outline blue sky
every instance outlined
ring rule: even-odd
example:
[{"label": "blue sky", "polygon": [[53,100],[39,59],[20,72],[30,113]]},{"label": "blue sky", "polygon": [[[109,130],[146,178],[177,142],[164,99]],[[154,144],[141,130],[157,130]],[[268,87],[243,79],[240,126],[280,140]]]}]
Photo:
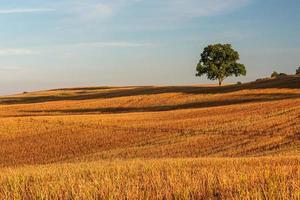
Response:
[{"label": "blue sky", "polygon": [[0,8],[0,94],[5,94],[51,88],[79,86],[114,85],[172,85],[212,83],[204,78],[195,77],[195,67],[199,59],[199,55],[205,46],[212,43],[231,43],[235,49],[240,52],[241,62],[247,66],[248,72],[247,77],[231,78],[226,82],[249,81],[260,77],[269,76],[273,70],[288,73],[294,73],[296,68],[300,63],[300,0],[294,0],[120,0],[1,0]]}]

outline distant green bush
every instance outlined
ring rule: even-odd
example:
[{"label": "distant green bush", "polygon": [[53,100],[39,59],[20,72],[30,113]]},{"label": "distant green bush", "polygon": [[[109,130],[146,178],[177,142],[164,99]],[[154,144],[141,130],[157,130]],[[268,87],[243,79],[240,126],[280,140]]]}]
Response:
[{"label": "distant green bush", "polygon": [[277,78],[279,75],[279,73],[275,71],[273,71],[272,75],[271,73],[271,78]]},{"label": "distant green bush", "polygon": [[237,84],[238,85],[242,85],[242,82],[238,81]]},{"label": "distant green bush", "polygon": [[271,73],[271,78],[275,78],[289,76],[287,74],[283,73],[279,73],[275,71],[273,71],[272,75]]},{"label": "distant green bush", "polygon": [[283,73],[279,73],[278,77],[282,77],[289,76],[287,74]]},{"label": "distant green bush", "polygon": [[262,78],[256,79],[256,82],[263,81],[271,79],[267,77],[266,78]]},{"label": "distant green bush", "polygon": [[296,71],[296,75],[299,75],[300,73],[300,67],[298,67],[298,69]]}]

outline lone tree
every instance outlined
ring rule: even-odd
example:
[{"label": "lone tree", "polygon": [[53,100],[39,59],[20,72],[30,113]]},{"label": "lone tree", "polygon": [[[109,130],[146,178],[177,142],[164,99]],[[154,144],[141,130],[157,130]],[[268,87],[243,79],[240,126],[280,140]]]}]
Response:
[{"label": "lone tree", "polygon": [[246,76],[246,69],[244,65],[236,62],[239,60],[239,56],[238,52],[234,50],[230,44],[216,44],[214,45],[210,45],[206,47],[201,55],[201,58],[196,68],[197,72],[196,76],[201,76],[206,74],[208,79],[213,80],[218,80],[220,87],[225,78],[232,76],[236,76],[236,77],[241,75]]},{"label": "lone tree", "polygon": [[296,75],[300,74],[300,65],[296,71]]}]

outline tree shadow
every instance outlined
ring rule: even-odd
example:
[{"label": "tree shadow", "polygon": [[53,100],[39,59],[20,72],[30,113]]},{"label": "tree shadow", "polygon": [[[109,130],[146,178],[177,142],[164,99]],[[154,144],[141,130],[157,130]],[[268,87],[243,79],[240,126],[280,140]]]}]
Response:
[{"label": "tree shadow", "polygon": [[42,110],[25,110],[22,112],[34,113],[38,113],[47,115],[56,113],[64,115],[65,114],[115,114],[120,113],[143,112],[153,112],[166,111],[186,109],[205,108],[214,107],[227,106],[236,104],[257,103],[267,102],[274,101],[290,99],[295,99],[300,98],[300,94],[284,94],[280,93],[276,94],[272,93],[273,94],[251,94],[243,95],[239,98],[231,99],[223,99],[216,101],[195,102],[176,105],[149,106],[147,107],[110,107],[92,108],[70,109],[64,109]]}]

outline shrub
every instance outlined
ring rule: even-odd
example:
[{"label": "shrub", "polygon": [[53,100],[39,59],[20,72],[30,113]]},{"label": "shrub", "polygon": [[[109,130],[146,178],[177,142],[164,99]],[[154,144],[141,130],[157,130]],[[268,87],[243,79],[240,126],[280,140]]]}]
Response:
[{"label": "shrub", "polygon": [[300,67],[298,67],[298,69],[296,71],[296,75],[299,75],[300,73]]},{"label": "shrub", "polygon": [[279,73],[275,71],[271,74],[271,78],[285,77],[288,76],[287,74],[283,73]]},{"label": "shrub", "polygon": [[279,75],[279,73],[275,71],[273,71],[272,75],[271,73],[271,78],[277,78]]},{"label": "shrub", "polygon": [[242,82],[238,81],[237,84],[238,85],[242,85]]},{"label": "shrub", "polygon": [[256,79],[256,82],[263,81],[271,79],[267,77],[266,78],[262,78]]},{"label": "shrub", "polygon": [[281,73],[277,76],[279,77],[283,77],[288,76],[288,75],[284,73]]}]

